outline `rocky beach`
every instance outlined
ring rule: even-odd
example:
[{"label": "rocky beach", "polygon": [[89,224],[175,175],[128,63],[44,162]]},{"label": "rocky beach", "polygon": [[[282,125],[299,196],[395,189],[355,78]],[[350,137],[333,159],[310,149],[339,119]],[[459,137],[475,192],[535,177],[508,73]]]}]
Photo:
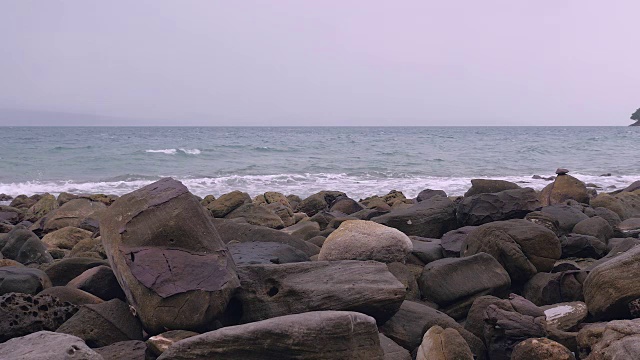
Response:
[{"label": "rocky beach", "polygon": [[581,359],[640,359],[640,246],[640,181],[620,191],[599,193],[560,168],[555,179],[539,192],[505,180],[473,179],[465,196],[450,196],[441,190],[427,188],[411,199],[399,191],[355,200],[338,191],[321,191],[305,198],[270,191],[253,198],[238,190],[218,196],[196,197],[178,180],[165,178],[124,195],[78,194],[3,196],[11,204],[0,206],[0,359],[417,359],[486,359],[490,360]]}]

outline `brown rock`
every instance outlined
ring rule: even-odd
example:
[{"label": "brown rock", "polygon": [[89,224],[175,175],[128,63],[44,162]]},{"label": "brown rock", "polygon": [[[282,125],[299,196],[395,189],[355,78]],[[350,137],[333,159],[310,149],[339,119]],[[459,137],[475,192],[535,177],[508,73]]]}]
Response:
[{"label": "brown rock", "polygon": [[533,338],[520,342],[514,349],[510,360],[547,360],[551,359],[556,360],[575,360],[575,357],[569,349],[562,345],[546,338]]}]

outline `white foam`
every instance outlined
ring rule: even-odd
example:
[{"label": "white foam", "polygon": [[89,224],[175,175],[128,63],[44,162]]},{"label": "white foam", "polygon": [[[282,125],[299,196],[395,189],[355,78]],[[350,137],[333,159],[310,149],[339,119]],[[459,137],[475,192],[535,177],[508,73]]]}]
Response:
[{"label": "white foam", "polygon": [[179,150],[187,154],[196,155],[200,154],[201,152],[201,150],[197,149],[186,149],[180,148]]},{"label": "white foam", "polygon": [[174,155],[177,153],[177,149],[162,149],[158,150],[146,150],[147,153],[161,153],[170,155]]},{"label": "white foam", "polygon": [[[342,191],[354,199],[359,199],[374,195],[383,195],[392,190],[402,191],[407,197],[415,197],[421,191],[428,188],[444,190],[448,195],[462,195],[471,185],[470,181],[473,177],[416,177],[382,178],[371,176],[355,176],[344,174],[324,173],[304,174],[244,175],[235,175],[206,178],[173,177],[181,181],[196,195],[203,196],[210,194],[217,196],[235,190],[244,191],[253,196],[269,191],[273,191],[305,197],[322,190],[333,190]],[[13,196],[24,194],[29,195],[48,192],[54,194],[62,192],[79,193],[101,193],[121,195],[152,183],[155,179],[126,179],[94,182],[62,181],[34,181],[15,183],[0,183],[0,192]],[[583,181],[596,183],[608,191],[607,187],[614,186],[619,189],[626,187],[634,181],[640,179],[640,175],[634,176],[613,176],[605,177],[582,175],[573,175]],[[521,187],[529,187],[539,190],[551,182],[545,180],[533,179],[529,176],[489,177],[518,183]]]}]

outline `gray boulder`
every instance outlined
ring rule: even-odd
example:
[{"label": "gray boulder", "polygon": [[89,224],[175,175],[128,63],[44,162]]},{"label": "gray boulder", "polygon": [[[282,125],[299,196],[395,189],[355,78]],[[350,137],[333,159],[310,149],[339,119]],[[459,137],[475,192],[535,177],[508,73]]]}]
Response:
[{"label": "gray boulder", "polygon": [[0,295],[14,292],[34,295],[47,288],[52,286],[50,279],[44,272],[38,269],[19,266],[2,266],[0,269]]},{"label": "gray boulder", "polygon": [[[79,198],[70,201],[48,213],[43,220],[41,229],[43,233],[48,233],[68,226],[75,227],[81,227],[81,224],[90,218],[98,218],[100,213],[106,208],[105,204],[98,201],[94,201],[84,198]],[[40,221],[31,228],[39,229],[40,225]]]},{"label": "gray boulder", "polygon": [[580,330],[577,337],[579,354],[581,359],[596,360],[640,359],[640,319],[634,319],[632,320],[619,320],[603,323],[590,325]]},{"label": "gray boulder", "polygon": [[53,262],[52,256],[47,252],[47,248],[38,237],[36,234],[21,225],[16,225],[10,232],[6,234],[4,240],[5,244],[1,250],[4,257],[17,261],[25,265],[34,264],[41,264]]},{"label": "gray boulder", "polygon": [[253,323],[228,327],[188,338],[171,345],[157,360],[207,359],[226,360],[247,359],[245,360],[279,360],[298,359],[321,360],[340,359],[363,360],[383,360],[383,353],[374,319],[363,314],[353,312],[333,311],[323,311],[283,316]]},{"label": "gray boulder", "polygon": [[554,205],[543,207],[540,211],[549,215],[558,221],[559,229],[562,234],[566,234],[571,232],[577,223],[590,217],[583,213],[579,207],[561,204]]},{"label": "gray boulder", "polygon": [[535,190],[528,188],[522,188],[520,189],[506,190],[496,193],[485,193],[466,197],[458,204],[456,214],[458,222],[461,226],[475,226],[485,224],[490,222],[514,219],[522,219],[530,212],[536,210],[540,205]]},{"label": "gray boulder", "polygon": [[103,244],[112,268],[127,297],[127,301],[137,314],[148,333],[153,334],[170,329],[201,329],[223,314],[231,295],[239,285],[233,260],[204,209],[183,184],[170,178],[165,178],[119,198],[105,211],[100,223]]},{"label": "gray boulder", "polygon": [[75,336],[47,331],[40,331],[21,337],[12,339],[4,343],[0,344],[0,358],[4,359],[37,360],[53,360],[57,359],[82,360],[104,360],[104,358],[86,345],[83,340]]},{"label": "gray boulder", "polygon": [[518,189],[521,187],[515,183],[503,180],[481,179],[472,179],[471,182],[472,186],[464,195],[464,197],[469,197],[475,195],[487,193],[496,193],[507,190]]},{"label": "gray boulder", "polygon": [[285,227],[283,220],[274,212],[263,206],[251,203],[243,204],[226,215],[225,218],[229,219],[240,218],[244,218],[249,224],[263,226],[275,229],[281,229]]},{"label": "gray boulder", "polygon": [[301,212],[305,213],[310,217],[323,210],[327,210],[333,203],[336,199],[341,198],[347,197],[345,193],[337,191],[321,191],[306,198],[299,203],[295,209],[296,212]]},{"label": "gray boulder", "polygon": [[473,360],[474,357],[467,343],[457,330],[450,328],[444,329],[436,324],[426,332],[420,345],[417,351],[416,360],[454,359],[459,360]]},{"label": "gray boulder", "polygon": [[469,233],[474,230],[478,226],[466,226],[461,228],[449,231],[442,236],[441,241],[441,245],[443,250],[443,254],[447,257],[459,257],[464,243],[464,241]]},{"label": "gray boulder", "polygon": [[289,314],[325,310],[336,310],[357,311],[374,317],[379,323],[383,323],[397,311],[405,296],[406,289],[388,270],[384,264],[371,261],[338,261],[330,262],[321,261],[276,265],[256,265],[238,266],[238,273],[242,287],[235,296],[242,308],[240,322],[245,323]]},{"label": "gray boulder", "polygon": [[371,220],[380,224],[395,228],[401,231],[407,235],[412,235],[430,238],[440,238],[444,233],[457,228],[455,213],[455,204],[449,199],[441,196],[437,196],[403,209],[394,210],[384,215],[372,218]]},{"label": "gray boulder", "polygon": [[607,244],[594,236],[575,234],[569,234],[560,238],[562,249],[562,258],[588,258],[599,259],[606,255],[608,251]]},{"label": "gray boulder", "polygon": [[608,240],[614,236],[614,231],[610,224],[604,219],[598,216],[594,216],[587,219],[581,221],[574,226],[573,232],[577,234],[587,235],[595,237],[606,243]]},{"label": "gray boulder", "polygon": [[213,217],[218,218],[222,218],[244,204],[251,203],[251,197],[246,193],[237,190],[232,192],[225,194],[214,200],[210,202],[207,206],[207,208]]},{"label": "gray boulder", "polygon": [[236,265],[265,264],[282,264],[309,261],[309,257],[303,252],[285,244],[273,242],[248,242],[246,243],[232,242],[228,244],[228,248],[233,258]]}]

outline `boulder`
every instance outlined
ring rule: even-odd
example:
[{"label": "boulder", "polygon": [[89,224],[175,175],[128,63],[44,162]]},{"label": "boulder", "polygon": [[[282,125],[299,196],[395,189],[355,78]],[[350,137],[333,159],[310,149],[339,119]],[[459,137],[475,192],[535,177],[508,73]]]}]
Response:
[{"label": "boulder", "polygon": [[572,302],[559,303],[541,307],[544,311],[548,327],[551,326],[563,331],[569,331],[575,328],[587,318],[588,314],[588,310],[587,305],[583,302],[578,301]]},{"label": "boulder", "polygon": [[555,263],[561,256],[561,245],[559,240],[553,232],[542,226],[537,225],[526,220],[514,219],[515,220],[502,221],[485,224],[470,232],[465,240],[462,252],[463,256],[470,256],[481,252],[485,252],[497,259],[509,274],[513,285],[525,282],[538,272],[550,271]]},{"label": "boulder", "polygon": [[64,227],[64,228],[51,232],[46,235],[42,238],[42,242],[49,248],[54,248],[67,249],[71,250],[79,241],[92,237],[92,233],[86,230],[74,227]]},{"label": "boulder", "polygon": [[0,221],[8,222],[10,224],[15,225],[21,222],[24,218],[24,214],[22,210],[18,208],[12,207],[13,206],[0,205]]},{"label": "boulder", "polygon": [[[508,274],[496,259],[485,253],[480,253],[462,258],[446,258],[434,261],[425,266],[418,281],[421,293],[426,300],[433,302],[444,308],[453,308],[464,317],[471,306],[475,298],[485,295],[493,295],[502,296],[507,295],[511,282]],[[455,318],[460,317],[449,314],[447,310],[442,310]]]},{"label": "boulder", "polygon": [[91,347],[103,347],[120,341],[137,340],[143,340],[142,327],[138,319],[131,314],[128,305],[117,298],[109,301],[97,304],[91,304],[82,306],[78,312],[60,326],[56,331],[60,333],[64,333],[76,336],[82,339]]},{"label": "boulder", "polygon": [[34,295],[47,288],[52,286],[50,279],[44,272],[38,269],[19,266],[4,266],[0,268],[0,295],[14,292]]},{"label": "boulder", "polygon": [[588,258],[599,259],[606,255],[608,251],[607,244],[594,236],[575,234],[569,234],[560,238],[562,249],[562,258]]},{"label": "boulder", "polygon": [[213,217],[218,218],[224,217],[231,212],[244,204],[251,203],[251,197],[246,193],[237,190],[229,193],[224,194],[217,199],[208,204],[207,208]]},{"label": "boulder", "polygon": [[38,237],[38,236],[29,230],[19,224],[13,228],[5,237],[5,245],[1,250],[4,257],[17,261],[25,265],[34,264],[41,264],[53,262],[52,256],[47,251],[46,247]]},{"label": "boulder", "polygon": [[524,219],[545,227],[554,232],[557,236],[561,236],[561,235],[567,232],[561,231],[559,221],[555,217],[541,211],[534,211],[527,214]]},{"label": "boulder", "polygon": [[424,266],[424,265],[436,260],[443,258],[443,248],[441,245],[440,239],[434,239],[411,236],[410,239],[413,245],[413,249],[410,254],[414,256],[420,261],[420,265]]},{"label": "boulder", "polygon": [[87,360],[104,360],[104,358],[86,345],[83,340],[75,336],[47,331],[40,331],[21,337],[12,339],[4,343],[0,344],[0,358],[5,359],[36,360],[70,359]]},{"label": "boulder", "polygon": [[446,191],[440,190],[424,189],[426,190],[423,190],[418,194],[416,198],[416,202],[421,202],[429,199],[435,196],[447,197]]},{"label": "boulder", "polygon": [[53,195],[47,193],[42,195],[40,199],[26,211],[25,215],[25,219],[34,222],[43,217],[53,210],[58,208],[58,203],[56,199]]},{"label": "boulder", "polygon": [[65,192],[61,192],[58,196],[57,201],[58,202],[58,206],[61,206],[67,202],[71,200],[79,198],[79,196],[69,193]]},{"label": "boulder", "polygon": [[388,269],[395,278],[402,283],[406,290],[406,293],[404,299],[417,301],[421,299],[420,291],[416,280],[416,276],[409,266],[406,264],[398,262],[388,263],[387,266]]},{"label": "boulder", "polygon": [[462,226],[475,226],[485,224],[490,222],[514,219],[522,219],[530,212],[536,210],[540,205],[535,190],[528,188],[522,188],[520,189],[506,190],[496,193],[485,193],[466,197],[457,205],[457,217],[458,223]]},{"label": "boulder", "polygon": [[102,239],[112,269],[126,295],[127,301],[134,310],[149,334],[154,334],[170,329],[199,329],[204,328],[223,313],[232,294],[239,285],[233,260],[204,209],[183,184],[170,178],[165,178],[119,198],[105,211],[100,224]]},{"label": "boulder", "polygon": [[58,260],[49,266],[45,268],[45,272],[50,279],[53,286],[63,286],[69,284],[67,283],[87,270],[93,268],[93,267],[109,265],[108,261],[94,258],[74,257],[76,258],[67,258]]},{"label": "boulder", "polygon": [[516,295],[511,295],[509,300],[501,300],[501,304],[489,304],[485,310],[483,318],[484,324],[484,337],[490,360],[509,360],[516,345],[521,342],[530,338],[543,337],[547,336],[545,315],[543,311],[525,299]]},{"label": "boulder", "polygon": [[405,262],[406,257],[412,250],[413,246],[411,240],[399,230],[370,221],[358,220],[350,220],[341,224],[340,227],[329,235],[323,244],[318,257],[320,261],[326,260],[330,261],[341,260],[373,260],[387,263],[396,262]]},{"label": "boulder", "polygon": [[563,174],[557,176],[553,183],[551,183],[544,188],[540,194],[540,201],[543,206],[558,204],[560,204],[568,200],[574,200],[578,202],[588,204],[589,202],[589,195],[585,184],[581,181],[569,175]]},{"label": "boulder", "polygon": [[223,242],[228,243],[234,240],[242,243],[249,242],[273,242],[285,244],[302,251],[309,256],[317,255],[320,249],[316,246],[308,243],[296,236],[293,236],[283,231],[268,228],[254,225],[236,223],[230,220],[222,219],[213,219],[213,222]]},{"label": "boulder", "polygon": [[263,206],[251,203],[241,205],[226,215],[225,216],[227,219],[244,218],[249,224],[268,227],[268,228],[281,229],[285,227],[281,218],[274,212]]},{"label": "boulder", "polygon": [[633,192],[639,190],[640,190],[640,180],[636,180],[638,181],[635,181],[631,184],[622,190],[622,192]]},{"label": "boulder", "polygon": [[579,207],[561,204],[542,207],[541,212],[550,216],[558,221],[559,229],[561,234],[571,233],[576,224],[580,222],[589,218]]},{"label": "boulder", "polygon": [[175,343],[181,340],[198,335],[198,333],[184,330],[172,330],[150,337],[146,342],[147,346],[150,352],[155,356],[159,356],[167,350],[171,346]]},{"label": "boulder", "polygon": [[416,360],[445,360],[449,359],[464,360],[473,360],[474,357],[467,343],[457,330],[450,328],[444,329],[436,324],[430,328],[424,335],[422,342],[418,348],[417,353]]},{"label": "boulder", "polygon": [[145,342],[137,340],[132,340],[128,341],[123,341],[114,343],[110,345],[94,349],[94,351],[102,356],[104,360],[144,360],[150,357],[150,353],[147,349]]},{"label": "boulder", "polygon": [[485,347],[482,341],[477,337],[465,329],[452,318],[441,312],[420,303],[408,301],[404,301],[398,312],[388,321],[383,325],[379,327],[381,333],[388,337],[399,345],[410,351],[416,349],[422,342],[423,336],[432,326],[437,325],[443,328],[451,328],[457,330],[465,340],[469,346],[473,354],[479,359],[486,359],[485,355]]},{"label": "boulder", "polygon": [[580,330],[577,337],[578,345],[578,351],[581,359],[594,360],[640,359],[640,319],[632,320],[618,320],[605,323],[595,324],[587,326]]},{"label": "boulder", "polygon": [[374,318],[354,312],[332,311],[324,311],[284,316],[243,325],[228,327],[188,338],[177,342],[168,348],[157,360],[175,360],[201,358],[222,360],[241,359],[251,360],[276,359],[307,359],[311,360],[322,359],[383,360],[383,352],[380,346],[378,334]]},{"label": "boulder", "polygon": [[622,254],[593,268],[587,277],[583,285],[584,297],[590,313],[597,319],[613,319],[628,318],[631,316],[630,303],[640,297],[640,284],[637,280],[640,276],[640,247],[636,246]]},{"label": "boulder", "polygon": [[241,288],[235,296],[241,307],[240,322],[246,323],[289,314],[323,310],[343,310],[360,312],[374,317],[379,323],[383,323],[397,311],[405,296],[405,288],[388,270],[384,264],[371,261],[337,261],[333,262],[319,261],[276,265],[250,265],[238,267],[238,275],[241,281]]},{"label": "boulder", "polygon": [[318,222],[312,221],[302,221],[290,226],[283,229],[281,231],[293,236],[301,238],[306,240],[311,238],[317,235],[320,231],[320,226]]},{"label": "boulder", "polygon": [[441,244],[445,257],[460,257],[460,252],[461,252],[464,241],[469,233],[474,230],[478,226],[466,226],[455,230],[452,230],[444,234],[441,239]]},{"label": "boulder", "polygon": [[539,306],[553,304],[562,302],[579,301],[584,300],[583,293],[583,284],[587,275],[587,271],[581,271],[570,270],[561,272],[549,273],[541,272],[532,277],[525,285],[522,291],[522,295],[530,301]]},{"label": "boulder", "polygon": [[284,205],[286,207],[291,208],[291,204],[285,195],[281,193],[275,192],[267,192],[259,195],[254,198],[254,203],[265,205],[277,203]]},{"label": "boulder", "polygon": [[597,207],[593,210],[595,211],[595,215],[600,217],[604,219],[609,223],[611,227],[615,229],[622,220],[620,218],[618,214],[609,209],[602,207]]},{"label": "boulder", "polygon": [[53,286],[45,289],[38,293],[38,295],[49,295],[59,299],[62,302],[67,302],[76,305],[96,304],[104,302],[103,300],[94,295],[84,291],[66,286]]},{"label": "boulder", "polygon": [[392,340],[382,334],[379,334],[380,345],[384,353],[384,360],[412,360],[411,354],[405,349],[397,344]]},{"label": "boulder", "polygon": [[29,197],[25,195],[18,195],[13,199],[9,205],[10,207],[14,207],[19,209],[23,209],[25,210],[29,208],[39,201],[40,195],[34,195],[30,197]]},{"label": "boulder", "polygon": [[[80,227],[81,224],[89,218],[97,218],[102,211],[106,208],[106,205],[101,202],[94,201],[84,198],[78,198],[68,202],[47,214],[43,223],[42,224],[42,233],[48,233],[68,226],[75,227]],[[38,228],[38,223],[33,225]]]},{"label": "boulder", "polygon": [[31,295],[19,293],[9,293],[4,295],[0,296],[0,343],[9,339],[26,335],[35,332],[43,330],[48,330],[53,331],[75,314],[79,307],[62,301],[50,295]]},{"label": "boulder", "polygon": [[103,259],[107,259],[106,253],[100,237],[96,238],[88,238],[81,240],[74,246],[66,257],[91,257]]},{"label": "boulder", "polygon": [[595,208],[600,207],[606,208],[614,212],[619,216],[622,221],[632,217],[640,217],[640,194],[626,192],[622,192],[614,195],[604,193],[600,194],[595,198],[591,200],[591,206]]},{"label": "boulder", "polygon": [[384,215],[372,218],[371,220],[380,224],[395,228],[401,231],[407,235],[412,235],[430,238],[439,238],[445,233],[456,228],[455,207],[454,203],[449,199],[444,197],[436,196],[407,208],[403,209],[394,210]]},{"label": "boulder", "polygon": [[613,228],[611,226],[606,220],[598,216],[594,216],[587,219],[581,221],[575,225],[573,229],[573,233],[592,236],[597,238],[606,243],[606,241],[614,236]]},{"label": "boulder", "polygon": [[512,182],[507,181],[503,180],[479,179],[472,179],[471,182],[472,186],[464,195],[464,197],[469,197],[475,195],[489,193],[496,193],[507,190],[520,189],[520,186]]},{"label": "boulder", "polygon": [[308,216],[312,216],[319,212],[323,210],[327,210],[333,203],[336,199],[340,198],[347,197],[343,192],[335,191],[321,191],[306,198],[299,203],[295,209],[296,212],[302,212],[307,214]]},{"label": "boulder", "polygon": [[285,244],[273,242],[248,242],[246,243],[232,242],[228,244],[228,248],[233,258],[236,265],[263,264],[282,264],[309,261],[309,256],[303,252]]},{"label": "boulder", "polygon": [[514,347],[511,357],[511,360],[547,360],[551,359],[556,360],[574,360],[576,359],[572,352],[564,346],[552,340],[545,338],[532,338],[521,342]]},{"label": "boulder", "polygon": [[110,267],[102,265],[96,267],[90,268],[68,282],[66,286],[85,291],[98,297],[103,300],[107,301],[115,298],[125,301],[126,299],[125,295],[119,284],[115,275]]},{"label": "boulder", "polygon": [[282,221],[284,227],[290,226],[296,223],[296,218],[294,213],[291,207],[283,205],[282,203],[276,202],[271,204],[263,205],[266,209],[276,214]]},{"label": "boulder", "polygon": [[348,215],[355,213],[364,209],[364,207],[354,200],[347,197],[340,197],[335,200],[328,210],[331,212],[339,212]]},{"label": "boulder", "polygon": [[621,222],[616,226],[616,230],[621,236],[625,237],[629,237],[638,238],[640,234],[640,217],[635,217],[633,218],[629,218]]}]

